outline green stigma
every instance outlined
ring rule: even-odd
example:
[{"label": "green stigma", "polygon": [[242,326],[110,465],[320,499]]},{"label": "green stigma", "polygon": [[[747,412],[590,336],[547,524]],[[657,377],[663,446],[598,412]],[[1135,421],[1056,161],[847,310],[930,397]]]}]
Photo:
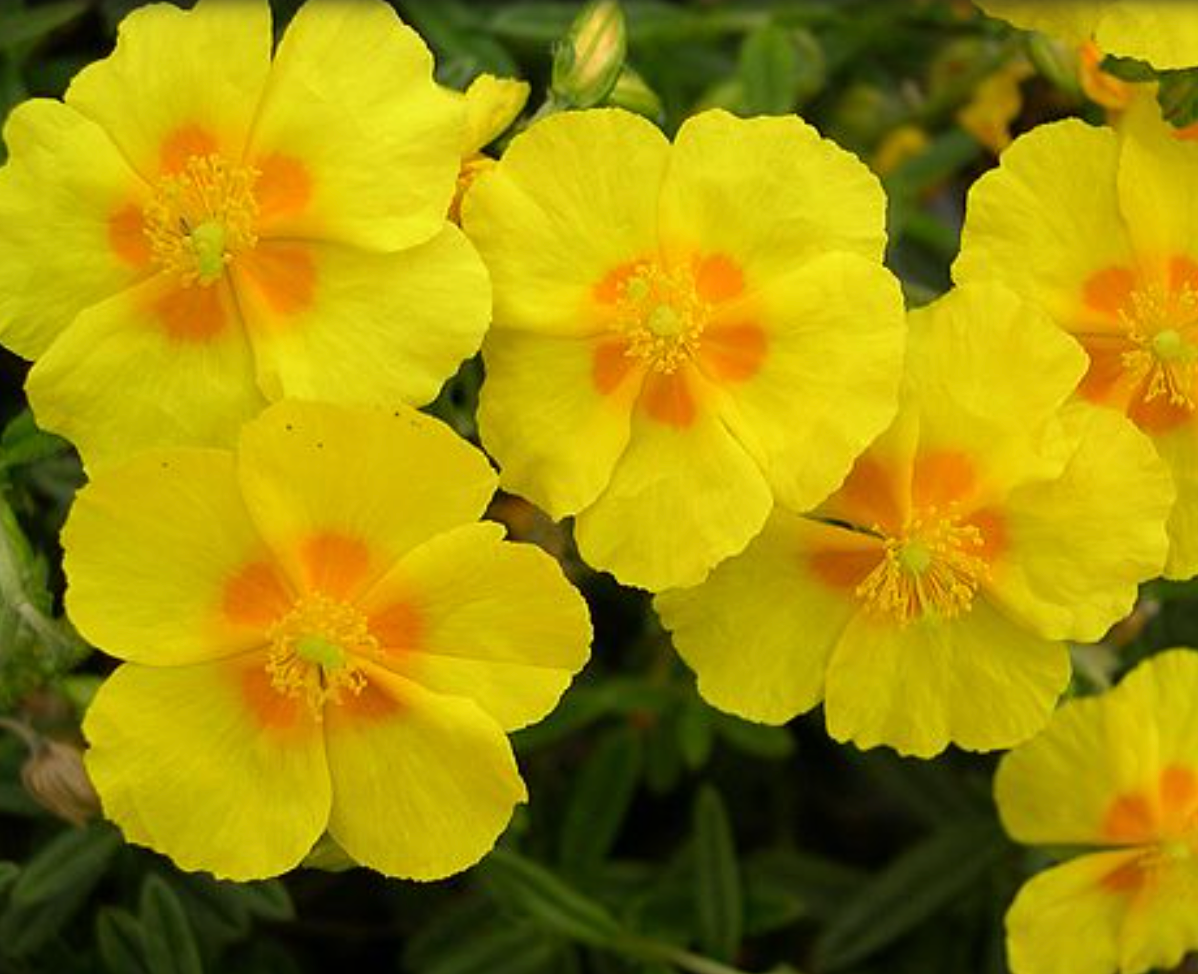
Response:
[{"label": "green stigma", "polygon": [[195,255],[200,281],[208,284],[220,277],[224,270],[225,262],[226,231],[224,226],[216,221],[208,221],[195,228],[190,235],[191,242]]},{"label": "green stigma", "polygon": [[932,554],[927,545],[919,541],[913,541],[904,545],[901,549],[898,556],[901,567],[911,574],[922,574],[932,565]]},{"label": "green stigma", "polygon": [[345,662],[345,653],[339,645],[320,636],[312,635],[307,635],[295,640],[294,647],[296,654],[306,661],[319,665],[328,670],[337,669],[343,666]]}]

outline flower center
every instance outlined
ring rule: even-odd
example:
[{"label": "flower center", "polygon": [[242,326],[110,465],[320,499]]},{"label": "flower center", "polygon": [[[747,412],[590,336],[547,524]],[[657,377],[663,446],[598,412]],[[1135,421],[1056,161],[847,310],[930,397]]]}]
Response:
[{"label": "flower center", "polygon": [[253,191],[258,175],[255,169],[229,164],[218,155],[191,156],[184,168],[160,179],[144,212],[144,225],[154,261],[164,270],[177,274],[184,285],[210,285],[222,276],[225,268],[241,252],[252,249],[257,243],[256,226],[258,207]]},{"label": "flower center", "polygon": [[1187,282],[1171,291],[1159,285],[1150,285],[1133,292],[1129,306],[1119,311],[1119,316],[1136,348],[1122,354],[1122,363],[1134,381],[1143,387],[1143,398],[1146,403],[1165,396],[1170,405],[1193,411],[1195,407],[1195,379],[1198,366],[1198,349],[1190,342],[1189,331],[1198,321],[1198,296]]},{"label": "flower center", "polygon": [[709,307],[697,294],[693,273],[688,270],[670,270],[650,261],[638,267],[620,286],[616,303],[616,327],[627,339],[626,354],[643,361],[656,372],[670,374],[694,357],[709,314]]},{"label": "flower center", "polygon": [[923,614],[951,618],[968,611],[980,584],[988,572],[988,564],[980,552],[986,541],[977,525],[962,523],[957,515],[931,509],[912,519],[901,535],[886,536],[882,561],[856,586],[855,593],[869,611],[894,618],[904,625]]},{"label": "flower center", "polygon": [[379,650],[378,640],[370,633],[365,617],[353,606],[318,593],[301,597],[293,606],[268,632],[272,648],[266,668],[275,690],[287,696],[305,699],[316,721],[321,720],[325,703],[340,703],[345,693],[359,694],[366,687],[366,679],[354,657],[373,654]]}]

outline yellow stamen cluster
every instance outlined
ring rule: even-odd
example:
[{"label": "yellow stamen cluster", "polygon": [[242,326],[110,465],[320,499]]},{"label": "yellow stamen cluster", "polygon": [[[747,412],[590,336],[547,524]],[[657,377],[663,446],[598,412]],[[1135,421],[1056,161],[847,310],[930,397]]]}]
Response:
[{"label": "yellow stamen cluster", "polygon": [[1159,285],[1151,285],[1133,292],[1130,307],[1120,311],[1120,318],[1136,348],[1123,354],[1122,363],[1136,384],[1144,384],[1144,400],[1148,403],[1164,395],[1171,405],[1190,410],[1195,408],[1195,380],[1198,367],[1198,350],[1188,339],[1187,329],[1198,322],[1198,296],[1187,283],[1179,289],[1169,291]]},{"label": "yellow stamen cluster", "polygon": [[674,270],[646,261],[621,286],[617,302],[617,327],[627,340],[626,354],[644,361],[657,373],[671,374],[695,355],[709,314],[709,307],[697,295],[693,275],[689,269]]},{"label": "yellow stamen cluster", "polygon": [[226,163],[219,155],[192,156],[183,170],[160,179],[143,215],[145,230],[155,262],[166,271],[178,274],[183,285],[209,285],[218,280],[237,254],[253,248],[257,244],[256,227],[258,208],[253,190],[259,174],[253,169]]},{"label": "yellow stamen cluster", "polygon": [[913,518],[902,535],[885,537],[884,558],[854,590],[868,611],[892,617],[904,625],[923,614],[951,618],[968,611],[980,584],[989,568],[980,551],[985,541],[978,526],[960,523],[958,515],[933,508]]},{"label": "yellow stamen cluster", "polygon": [[277,622],[268,633],[271,643],[271,651],[267,666],[273,688],[287,696],[304,698],[316,720],[321,720],[325,703],[340,703],[345,692],[359,694],[366,687],[366,679],[354,658],[362,655],[370,655],[378,651],[378,642],[369,630],[365,617],[353,606],[318,593],[300,598],[289,613]]}]

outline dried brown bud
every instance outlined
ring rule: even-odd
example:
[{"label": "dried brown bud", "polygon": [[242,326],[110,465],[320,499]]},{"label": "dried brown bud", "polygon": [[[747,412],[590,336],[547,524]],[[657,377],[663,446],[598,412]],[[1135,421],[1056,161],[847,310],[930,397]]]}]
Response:
[{"label": "dried brown bud", "polygon": [[50,812],[79,827],[100,812],[100,802],[84,768],[81,750],[69,744],[42,738],[32,747],[30,755],[22,767],[21,775],[24,786],[33,798]]}]

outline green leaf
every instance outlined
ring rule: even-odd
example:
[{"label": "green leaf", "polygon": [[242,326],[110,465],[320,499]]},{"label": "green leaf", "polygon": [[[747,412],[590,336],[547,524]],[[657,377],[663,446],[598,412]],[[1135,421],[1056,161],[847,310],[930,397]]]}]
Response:
[{"label": "green leaf", "polygon": [[738,74],[743,86],[744,110],[747,115],[789,113],[795,105],[800,68],[797,51],[791,43],[787,31],[780,27],[767,23],[750,33],[745,39],[741,49]]},{"label": "green leaf", "polygon": [[143,942],[143,931],[139,920],[127,910],[121,908],[105,907],[98,912],[96,923],[96,942],[101,961],[110,974],[154,974],[146,964]]},{"label": "green leaf", "polygon": [[705,952],[720,960],[731,961],[738,952],[743,929],[744,908],[742,901],[740,877],[733,837],[726,809],[718,792],[710,786],[704,786],[698,794],[694,809],[694,834],[695,906],[699,927],[696,932],[699,944]]},{"label": "green leaf", "polygon": [[549,969],[560,948],[537,927],[526,923],[475,931],[462,938],[447,951],[420,969],[420,974],[538,974]]},{"label": "green leaf", "polygon": [[0,12],[0,51],[11,52],[26,48],[43,40],[51,33],[75,20],[87,10],[88,4],[83,0],[63,0],[57,2],[11,11]]},{"label": "green leaf", "polygon": [[20,873],[20,869],[19,865],[13,862],[5,861],[0,861],[0,897],[3,897],[15,883]]},{"label": "green leaf", "polygon": [[732,747],[753,757],[770,760],[781,760],[794,753],[794,740],[789,730],[784,726],[773,726],[753,723],[731,715],[717,712],[713,714],[715,732]]},{"label": "green leaf", "polygon": [[563,819],[558,858],[566,872],[580,873],[592,868],[607,856],[618,836],[640,779],[642,764],[641,736],[630,726],[621,726],[602,737],[577,776]]},{"label": "green leaf", "polygon": [[286,886],[279,880],[266,880],[239,884],[223,884],[228,887],[230,895],[236,895],[244,904],[250,915],[271,922],[286,922],[295,919],[295,908]]},{"label": "green leaf", "polygon": [[1164,118],[1176,128],[1183,128],[1198,122],[1198,69],[1165,72],[1161,74],[1157,97]]},{"label": "green leaf", "polygon": [[1100,65],[1101,70],[1124,81],[1137,83],[1155,81],[1159,74],[1149,63],[1132,58],[1107,55],[1102,61]]},{"label": "green leaf", "polygon": [[502,902],[520,911],[544,929],[573,941],[594,946],[614,948],[626,935],[618,921],[600,904],[592,900],[543,867],[509,850],[497,849],[488,857],[482,868],[483,874]]},{"label": "green leaf", "polygon": [[109,826],[98,824],[84,829],[70,829],[59,834],[30,860],[12,888],[7,908],[0,917],[0,944],[5,952],[15,956],[31,953],[50,940],[78,910],[100,879],[121,843],[119,835]]},{"label": "green leaf", "polygon": [[149,969],[156,974],[204,974],[198,945],[186,913],[176,893],[161,876],[152,873],[144,880],[139,903],[145,953]]},{"label": "green leaf", "polygon": [[911,847],[870,880],[855,897],[843,903],[815,945],[816,966],[822,971],[833,972],[856,965],[952,905],[957,898],[978,884],[1005,853],[1005,844],[993,820],[983,819],[947,826]]},{"label": "green leaf", "polygon": [[8,424],[0,437],[0,473],[20,465],[31,463],[67,450],[70,446],[63,438],[39,429],[31,413],[27,408]]},{"label": "green leaf", "polygon": [[680,753],[686,766],[692,770],[698,770],[705,765],[710,756],[714,739],[713,712],[697,694],[686,697],[676,717],[675,728]]}]

